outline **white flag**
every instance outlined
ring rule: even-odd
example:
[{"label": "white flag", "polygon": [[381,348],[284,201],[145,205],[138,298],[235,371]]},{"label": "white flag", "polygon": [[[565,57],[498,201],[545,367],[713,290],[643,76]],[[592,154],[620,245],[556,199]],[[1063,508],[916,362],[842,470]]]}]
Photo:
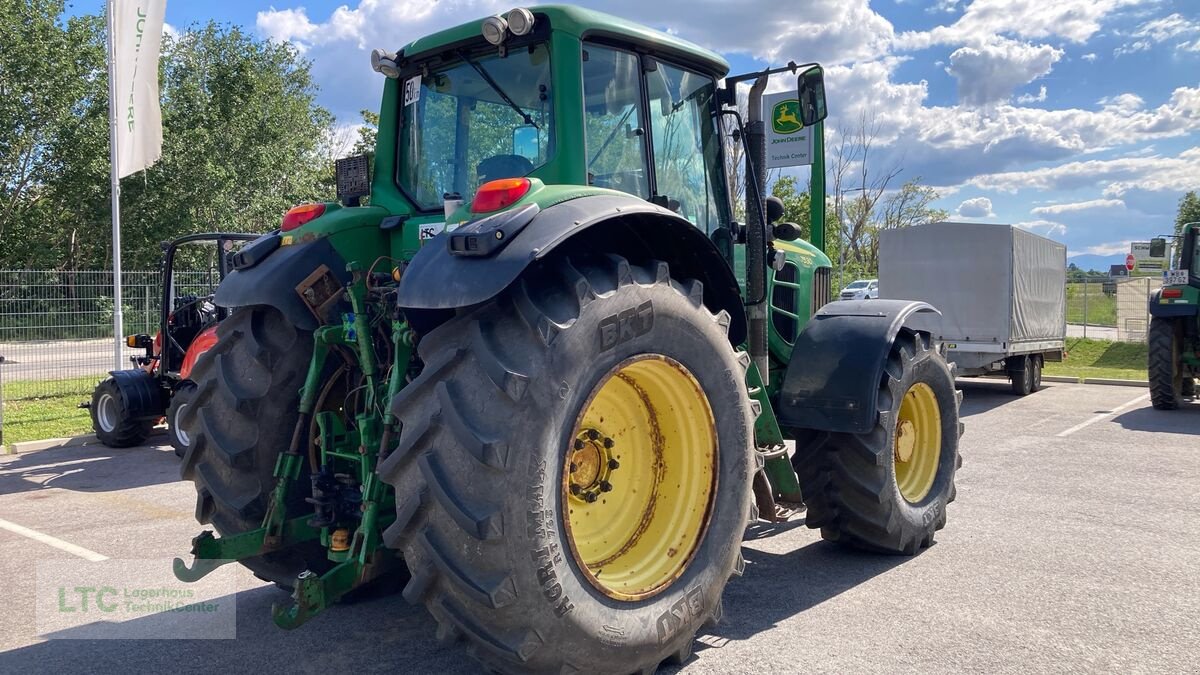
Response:
[{"label": "white flag", "polygon": [[112,17],[112,54],[115,88],[118,167],[119,177],[124,177],[147,168],[161,157],[162,134],[158,76],[158,66],[166,0],[109,0]]}]

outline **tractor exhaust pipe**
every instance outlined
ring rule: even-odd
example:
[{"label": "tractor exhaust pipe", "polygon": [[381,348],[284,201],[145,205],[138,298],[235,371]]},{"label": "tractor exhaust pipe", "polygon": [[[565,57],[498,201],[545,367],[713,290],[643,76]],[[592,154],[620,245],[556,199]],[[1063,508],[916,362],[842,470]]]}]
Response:
[{"label": "tractor exhaust pipe", "polygon": [[748,102],[748,121],[745,131],[747,143],[746,162],[746,214],[747,220],[746,283],[749,352],[765,387],[769,382],[766,284],[767,227],[764,205],[766,186],[765,152],[765,129],[762,111],[762,98],[769,78],[764,74],[756,79],[750,90]]}]

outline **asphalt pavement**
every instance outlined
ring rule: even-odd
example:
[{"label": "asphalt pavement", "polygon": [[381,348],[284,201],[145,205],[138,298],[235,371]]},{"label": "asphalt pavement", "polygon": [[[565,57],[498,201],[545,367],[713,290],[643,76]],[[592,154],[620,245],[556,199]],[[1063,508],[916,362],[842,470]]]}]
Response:
[{"label": "asphalt pavement", "polygon": [[[958,497],[934,546],[914,558],[860,554],[822,541],[800,521],[752,526],[743,545],[747,571],[726,588],[724,622],[698,637],[694,655],[686,664],[659,672],[708,673],[1196,672],[1200,647],[1200,403],[1172,412],[1153,411],[1143,389],[1055,383],[1031,397],[1014,398],[1006,382],[962,381],[964,424]],[[34,614],[35,570],[41,560],[73,560],[87,566],[87,556],[168,560],[187,551],[194,533],[192,485],[177,481],[177,460],[168,448],[146,447],[124,450],[86,446],[0,458],[0,574],[8,590],[0,631],[0,672],[352,672],[477,673],[460,646],[437,643],[432,619],[397,595],[332,608],[294,632],[277,629],[271,621],[270,606],[286,595],[237,569],[236,640],[119,640],[48,639],[38,636]]]}]

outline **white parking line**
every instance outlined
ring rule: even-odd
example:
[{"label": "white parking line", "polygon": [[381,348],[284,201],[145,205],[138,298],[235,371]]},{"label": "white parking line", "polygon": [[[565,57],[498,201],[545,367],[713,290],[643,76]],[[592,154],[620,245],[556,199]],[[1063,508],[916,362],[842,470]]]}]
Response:
[{"label": "white parking line", "polygon": [[[0,475],[12,475],[22,473],[35,473],[42,470],[91,462],[109,460],[111,457],[95,457],[38,465],[14,469],[6,469],[0,470]],[[1,463],[0,466],[5,466]]]},{"label": "white parking line", "polygon": [[107,560],[106,556],[46,534],[42,533],[8,521],[0,519],[0,528],[53,547],[92,562]]},{"label": "white parking line", "polygon": [[1120,413],[1144,401],[1150,397],[1150,393],[1146,393],[1108,412],[1098,414],[1087,420],[1079,424],[1057,434],[1057,437],[1066,437],[1093,424]]}]

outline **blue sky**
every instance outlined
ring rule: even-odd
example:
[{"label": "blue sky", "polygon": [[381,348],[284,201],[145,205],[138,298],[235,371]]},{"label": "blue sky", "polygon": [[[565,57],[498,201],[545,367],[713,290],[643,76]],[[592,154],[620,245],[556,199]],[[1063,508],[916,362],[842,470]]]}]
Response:
[{"label": "blue sky", "polygon": [[[1067,243],[1070,254],[1124,255],[1129,243],[1171,230],[1178,199],[1200,185],[1200,3],[1195,0],[767,0],[606,0],[580,3],[663,29],[726,54],[737,72],[794,60],[826,63],[832,136],[867,115],[878,129],[873,170],[901,167],[900,180],[919,176],[943,195],[937,204],[958,219],[1015,223]],[[324,104],[347,126],[358,121],[357,110],[377,108],[382,80],[368,68],[371,47],[396,48],[425,33],[514,6],[493,0],[350,0],[344,3],[321,0],[227,1],[191,2],[168,0],[167,22],[176,28],[211,19],[240,24],[266,37],[294,42],[312,62]],[[74,11],[96,11],[100,1],[76,2]]]}]

